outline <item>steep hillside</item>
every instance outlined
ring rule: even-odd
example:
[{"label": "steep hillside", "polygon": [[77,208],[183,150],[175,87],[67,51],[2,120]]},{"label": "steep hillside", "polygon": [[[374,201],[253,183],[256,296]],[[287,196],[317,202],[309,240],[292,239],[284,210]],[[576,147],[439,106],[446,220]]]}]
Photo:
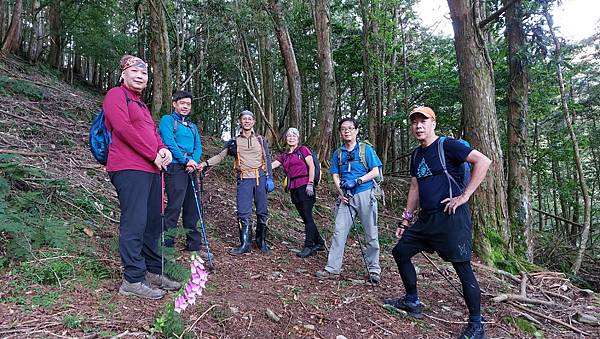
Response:
[{"label": "steep hillside", "polygon": [[[204,181],[203,205],[206,211],[205,220],[215,264],[205,291],[194,306],[183,313],[183,322],[167,319],[167,323],[156,323],[174,293],[159,301],[124,298],[117,293],[121,278],[117,241],[119,215],[115,193],[103,168],[94,161],[87,148],[87,131],[89,122],[100,106],[102,96],[80,85],[72,86],[59,81],[51,72],[12,59],[0,61],[0,267],[3,278],[0,285],[0,338],[150,337],[153,330],[174,331],[188,337],[219,338],[259,337],[264,338],[300,337],[319,338],[442,338],[457,337],[468,315],[461,297],[450,284],[460,286],[450,266],[433,255],[431,263],[421,254],[414,258],[419,268],[419,291],[427,306],[424,319],[417,321],[382,307],[382,298],[403,295],[403,288],[390,252],[393,247],[397,210],[381,208],[380,223],[382,282],[377,287],[364,282],[364,268],[355,234],[351,233],[346,250],[343,279],[338,281],[319,281],[313,275],[326,265],[327,251],[303,260],[294,255],[303,242],[303,226],[287,195],[279,187],[269,198],[272,255],[266,256],[255,250],[241,257],[229,256],[226,251],[239,244],[235,219],[235,184],[230,161],[210,170]],[[475,268],[482,288],[483,311],[489,337],[553,337],[568,338],[600,336],[600,327],[584,323],[587,317],[598,317],[600,302],[596,293],[578,289],[561,273],[537,272],[515,275],[477,264]],[[332,233],[335,196],[325,182],[318,187],[318,200],[315,215],[328,244]],[[388,177],[385,185],[388,196],[398,207],[406,193],[406,182]],[[166,256],[179,264],[171,264],[172,272],[180,274],[189,261],[185,252],[179,248]],[[222,142],[204,137],[205,154],[212,155],[219,151]]]}]

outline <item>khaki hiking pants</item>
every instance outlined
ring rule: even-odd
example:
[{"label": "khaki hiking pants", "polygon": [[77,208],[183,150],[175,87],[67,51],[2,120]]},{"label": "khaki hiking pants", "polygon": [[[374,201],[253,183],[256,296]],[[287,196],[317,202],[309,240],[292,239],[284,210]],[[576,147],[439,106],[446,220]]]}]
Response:
[{"label": "khaki hiking pants", "polygon": [[363,225],[364,233],[364,237],[361,243],[366,247],[365,254],[366,260],[369,272],[379,274],[381,273],[379,262],[380,247],[378,239],[378,230],[377,226],[378,210],[378,206],[376,198],[373,193],[373,188],[354,195],[349,202],[349,206],[338,201],[336,211],[335,227],[327,263],[325,270],[331,273],[338,274],[341,272],[345,246],[348,235],[352,231],[353,217],[355,224],[359,222]]}]

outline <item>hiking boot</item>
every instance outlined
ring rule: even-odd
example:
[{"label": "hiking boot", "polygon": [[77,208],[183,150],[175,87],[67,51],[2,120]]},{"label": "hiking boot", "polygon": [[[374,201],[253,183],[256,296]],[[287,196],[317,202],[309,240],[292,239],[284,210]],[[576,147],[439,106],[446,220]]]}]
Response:
[{"label": "hiking boot", "polygon": [[296,257],[297,256],[301,258],[305,258],[310,256],[314,254],[314,252],[312,248],[308,247],[304,247],[300,252],[296,253]]},{"label": "hiking boot", "polygon": [[484,325],[480,322],[469,322],[467,326],[465,328],[462,333],[458,338],[461,339],[484,339],[485,337]]},{"label": "hiking boot", "polygon": [[123,280],[122,284],[119,289],[119,294],[126,296],[135,296],[143,298],[156,300],[160,299],[167,293],[163,290],[151,287],[148,283],[144,281],[135,283],[130,283],[125,280]]},{"label": "hiking boot", "polygon": [[256,238],[256,243],[257,247],[262,253],[266,254],[270,254],[272,252],[271,251],[266,241],[267,234],[267,230],[268,228],[266,222],[261,220],[260,216],[258,221],[257,219]]},{"label": "hiking boot", "polygon": [[335,280],[339,279],[340,275],[335,273],[332,273],[326,270],[322,270],[324,271],[317,271],[315,275],[318,279],[327,280]]},{"label": "hiking boot", "polygon": [[374,284],[379,284],[381,279],[380,276],[380,274],[374,272],[370,272],[365,278],[366,281],[371,283]]},{"label": "hiking boot", "polygon": [[312,247],[313,252],[320,251],[324,251],[325,249],[324,243],[320,243],[315,245]]},{"label": "hiking boot", "polygon": [[251,240],[252,236],[251,221],[248,219],[238,219],[240,238],[240,243],[241,243],[240,247],[233,249],[229,252],[231,255],[238,256],[251,251]]},{"label": "hiking boot", "polygon": [[402,298],[392,298],[384,300],[384,305],[388,305],[393,307],[407,312],[411,316],[415,318],[419,319],[423,317],[422,311],[424,306],[419,302],[411,302],[406,300],[406,296]]},{"label": "hiking boot", "polygon": [[179,282],[172,280],[168,278],[164,275],[157,274],[149,272],[146,272],[145,277],[146,281],[153,287],[168,291],[173,291],[181,289],[181,284]]}]

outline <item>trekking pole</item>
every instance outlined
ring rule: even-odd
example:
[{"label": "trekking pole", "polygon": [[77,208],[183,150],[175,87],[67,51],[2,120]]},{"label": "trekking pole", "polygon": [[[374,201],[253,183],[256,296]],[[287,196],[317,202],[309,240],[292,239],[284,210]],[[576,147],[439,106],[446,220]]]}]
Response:
[{"label": "trekking pole", "polygon": [[190,173],[189,175],[194,193],[195,202],[196,204],[197,210],[199,214],[199,220],[204,241],[207,251],[207,256],[210,268],[213,268],[213,264],[212,260],[213,256],[210,249],[203,220],[203,217],[197,193],[195,180],[195,176]]},{"label": "trekking pole", "polygon": [[354,230],[356,234],[360,249],[361,253],[361,256],[363,260],[367,274],[369,278],[369,282],[373,282],[371,280],[371,274],[368,268],[368,265],[366,261],[365,254],[364,252],[360,234],[356,226],[354,217],[352,214],[351,206],[350,205],[350,201],[353,197],[353,195],[348,191],[346,191],[345,197],[349,200],[347,205],[350,215],[352,222],[352,227]]},{"label": "trekking pole", "polygon": [[164,170],[161,170],[161,245],[160,243],[161,249],[161,276],[164,275],[164,242],[165,222],[165,212],[164,214],[165,208],[164,199],[165,191]]},{"label": "trekking pole", "polygon": [[450,280],[439,268],[430,258],[429,256],[422,252],[420,252],[435,268],[446,280],[458,293],[460,296],[464,298],[464,296],[463,294]]}]

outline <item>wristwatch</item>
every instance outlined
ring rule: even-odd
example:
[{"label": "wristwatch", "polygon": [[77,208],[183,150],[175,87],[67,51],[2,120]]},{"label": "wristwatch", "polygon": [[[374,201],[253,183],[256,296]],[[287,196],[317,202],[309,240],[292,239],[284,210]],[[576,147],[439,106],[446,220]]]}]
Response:
[{"label": "wristwatch", "polygon": [[364,181],[360,178],[358,178],[356,182],[357,182],[357,185],[361,185],[363,182]]}]

